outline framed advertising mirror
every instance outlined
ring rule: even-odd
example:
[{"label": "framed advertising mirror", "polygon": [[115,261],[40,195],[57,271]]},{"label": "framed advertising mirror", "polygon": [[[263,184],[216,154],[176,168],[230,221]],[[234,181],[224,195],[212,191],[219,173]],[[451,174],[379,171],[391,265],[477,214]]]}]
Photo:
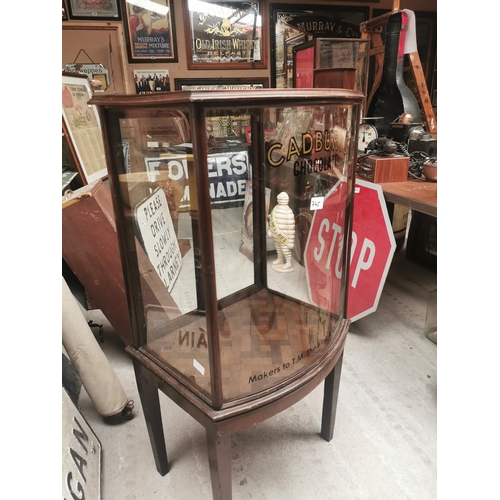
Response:
[{"label": "framed advertising mirror", "polygon": [[271,87],[288,88],[293,86],[293,47],[310,39],[321,37],[326,38],[360,38],[361,34],[359,28],[360,24],[369,18],[369,7],[363,6],[340,6],[310,5],[306,6],[279,4],[270,4],[271,30],[270,48],[271,52]]},{"label": "framed advertising mirror", "polygon": [[202,2],[194,0],[183,2],[183,10],[185,23],[187,64],[188,69],[262,69],[267,68],[266,52],[267,40],[267,23],[262,15],[261,1],[245,1],[239,0],[227,2],[210,0]]}]

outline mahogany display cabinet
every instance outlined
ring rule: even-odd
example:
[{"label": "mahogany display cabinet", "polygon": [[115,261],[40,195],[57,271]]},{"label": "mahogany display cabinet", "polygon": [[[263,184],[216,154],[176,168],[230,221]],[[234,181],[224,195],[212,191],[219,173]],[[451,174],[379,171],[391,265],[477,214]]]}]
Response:
[{"label": "mahogany display cabinet", "polygon": [[[345,317],[358,128],[363,100],[362,92],[337,89],[263,89],[255,90],[178,91],[157,95],[95,96],[90,103],[98,107],[104,138],[108,170],[134,343],[126,348],[133,361],[140,396],[158,472],[163,475],[169,471],[158,393],[159,389],[205,427],[213,495],[217,499],[231,499],[231,434],[268,418],[295,404],[325,380],[320,437],[332,440],[343,353],[349,322]],[[143,283],[138,256],[145,251],[168,293],[168,300],[153,298]],[[310,223],[299,257],[296,243],[300,230],[298,222],[302,213],[310,214]],[[249,124],[244,127],[233,127],[237,122]]]}]

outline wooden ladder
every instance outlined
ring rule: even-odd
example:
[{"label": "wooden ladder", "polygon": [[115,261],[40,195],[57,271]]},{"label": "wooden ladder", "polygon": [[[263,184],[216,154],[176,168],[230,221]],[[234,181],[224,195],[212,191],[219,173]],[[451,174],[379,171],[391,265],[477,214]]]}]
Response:
[{"label": "wooden ladder", "polygon": [[[395,0],[393,6],[393,10],[390,12],[364,22],[360,24],[361,36],[364,39],[370,39],[370,44],[369,57],[373,59],[375,64],[374,69],[374,81],[369,95],[365,104],[365,116],[374,94],[380,83],[382,75],[384,54],[384,43],[382,37],[383,29],[389,16],[399,11],[399,0]],[[419,55],[417,51],[408,54],[410,63],[411,70],[415,79],[418,91],[427,129],[430,134],[437,134],[437,122],[428,90]]]}]

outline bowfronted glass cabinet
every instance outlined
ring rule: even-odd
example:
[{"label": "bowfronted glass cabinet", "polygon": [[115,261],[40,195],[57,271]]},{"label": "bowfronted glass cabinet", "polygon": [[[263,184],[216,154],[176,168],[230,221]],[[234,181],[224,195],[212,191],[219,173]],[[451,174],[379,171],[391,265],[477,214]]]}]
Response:
[{"label": "bowfronted glass cabinet", "polygon": [[[332,438],[342,355],[348,327],[345,312],[357,137],[364,95],[356,91],[333,89],[261,89],[237,91],[179,91],[162,95],[96,96],[90,102],[99,108],[106,150],[107,164],[134,341],[127,349],[134,361],[139,391],[159,473],[166,474],[168,466],[158,401],[158,388],[206,427],[214,498],[231,498],[230,434],[267,418],[297,402],[326,379],[321,434],[326,441]],[[155,294],[147,285],[149,272],[159,276],[165,288]],[[146,253],[149,265],[137,260]]]}]

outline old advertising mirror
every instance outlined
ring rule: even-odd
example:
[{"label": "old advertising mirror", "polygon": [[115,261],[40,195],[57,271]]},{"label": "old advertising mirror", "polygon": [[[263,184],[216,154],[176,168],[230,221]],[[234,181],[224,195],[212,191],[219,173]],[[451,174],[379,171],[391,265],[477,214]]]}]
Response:
[{"label": "old advertising mirror", "polygon": [[360,24],[368,19],[370,7],[353,5],[351,1],[351,5],[331,5],[270,3],[270,10],[271,26],[270,30],[271,76],[271,87],[284,88],[292,88],[294,68],[293,51],[294,47],[307,41],[317,38],[340,38],[351,39],[361,37]]}]

